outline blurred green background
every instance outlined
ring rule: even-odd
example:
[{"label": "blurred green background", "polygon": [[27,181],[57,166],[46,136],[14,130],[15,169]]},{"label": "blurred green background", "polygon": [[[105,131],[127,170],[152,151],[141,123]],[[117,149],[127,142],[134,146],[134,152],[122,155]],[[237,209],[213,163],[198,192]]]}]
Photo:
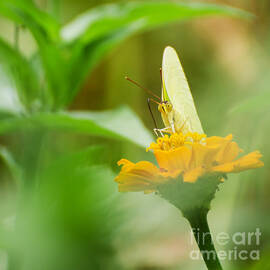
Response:
[{"label": "blurred green background", "polygon": [[[138,193],[119,194],[113,179],[119,171],[116,162],[123,157],[133,161],[146,160],[155,161],[150,153],[145,153],[145,148],[154,137],[152,133],[153,123],[147,107],[147,93],[126,81],[123,77],[127,75],[160,96],[160,70],[163,49],[168,45],[173,46],[178,52],[190,85],[202,125],[208,136],[225,136],[230,133],[245,151],[261,150],[265,168],[232,176],[222,185],[213,202],[209,218],[210,227],[214,235],[220,232],[253,232],[258,227],[262,233],[260,245],[237,246],[238,250],[260,249],[260,260],[223,260],[224,269],[270,269],[269,168],[270,149],[268,141],[270,129],[270,33],[270,2],[265,0],[203,1],[202,5],[193,5],[193,1],[163,1],[161,6],[157,1],[147,2],[117,1],[72,0],[53,1],[1,0],[0,5],[0,153],[2,158],[0,168],[0,269],[137,269],[167,269],[206,269],[202,260],[190,260],[190,250],[198,248],[191,245],[189,225],[179,211],[157,196]],[[256,15],[251,17],[237,10],[211,4],[225,5],[245,10]],[[154,114],[161,128],[162,124],[159,113],[153,104]],[[228,245],[216,248],[227,250],[234,249],[231,241]],[[102,4],[113,4],[102,9]],[[84,17],[77,17],[84,12]]]}]

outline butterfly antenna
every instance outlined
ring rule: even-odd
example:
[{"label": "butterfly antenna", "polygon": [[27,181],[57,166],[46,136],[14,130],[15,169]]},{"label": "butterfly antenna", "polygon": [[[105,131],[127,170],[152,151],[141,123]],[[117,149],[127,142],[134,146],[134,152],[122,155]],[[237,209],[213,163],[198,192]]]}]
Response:
[{"label": "butterfly antenna", "polygon": [[145,91],[155,97],[160,100],[160,97],[156,95],[151,91],[148,89],[143,87],[138,83],[127,76],[125,76],[125,79],[129,81]]},{"label": "butterfly antenna", "polygon": [[155,101],[149,98],[147,100],[149,110],[154,123],[155,128],[157,129],[157,125],[155,119],[151,108],[150,101]]},{"label": "butterfly antenna", "polygon": [[148,98],[149,100],[159,105],[163,104],[151,98]]}]

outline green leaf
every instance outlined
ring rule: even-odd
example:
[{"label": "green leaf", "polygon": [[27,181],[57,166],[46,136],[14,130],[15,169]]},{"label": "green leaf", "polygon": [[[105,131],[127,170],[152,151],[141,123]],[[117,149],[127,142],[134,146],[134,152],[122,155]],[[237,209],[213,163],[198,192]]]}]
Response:
[{"label": "green leaf", "polygon": [[149,2],[133,2],[117,4],[102,5],[88,11],[80,15],[62,29],[62,38],[66,41],[71,42],[78,39],[86,43],[111,33],[118,29],[126,26],[139,20],[145,21],[141,28],[149,28],[161,24],[194,17],[209,15],[224,15],[245,18],[252,18],[251,14],[242,10],[227,6],[198,3],[170,3],[166,1],[160,2]]},{"label": "green leaf", "polygon": [[86,77],[88,76],[90,71],[99,63],[106,54],[123,41],[134,33],[139,30],[141,26],[141,22],[136,22],[122,29],[95,42],[91,42],[86,46],[84,46],[78,50],[75,47],[75,52],[72,54],[73,56],[69,64],[70,69],[68,73],[73,74],[68,76],[69,80],[69,90],[65,100],[63,100],[63,104],[68,104],[74,99]]},{"label": "green leaf", "polygon": [[115,110],[100,112],[71,112],[49,113],[40,113],[29,116],[20,116],[22,117],[15,116],[0,120],[0,134],[17,131],[23,129],[29,129],[41,127],[51,130],[62,130],[87,134],[97,136],[130,141],[140,146],[145,147],[149,146],[149,145],[153,139],[149,132],[135,114],[127,107],[123,106]]},{"label": "green leaf", "polygon": [[38,48],[39,49],[35,57],[38,61],[35,62],[41,64],[42,70],[45,77],[43,80],[43,86],[45,90],[43,99],[49,109],[55,109],[59,107],[58,105],[63,98],[62,95],[67,92],[67,87],[68,83],[67,79],[67,64],[64,56],[65,52],[60,47],[60,38],[59,34],[60,24],[52,17],[35,6],[32,1],[20,0],[12,0],[8,1],[0,2],[0,13],[14,21],[28,28],[31,32],[37,42]]},{"label": "green leaf", "polygon": [[35,100],[38,96],[38,83],[31,65],[29,63],[16,49],[14,49],[1,39],[0,40],[0,68],[2,72],[0,72],[1,80],[0,84],[1,94],[1,100],[3,104],[0,103],[0,108],[2,104],[2,106],[6,107],[9,98],[13,103],[15,100],[15,103],[11,110],[16,111],[23,108],[24,106],[26,110],[31,110],[31,106]]},{"label": "green leaf", "polygon": [[58,46],[48,42],[45,42],[39,45],[40,52],[36,56],[36,64],[39,65],[38,68],[43,76],[43,80],[45,84],[45,102],[49,110],[57,110],[62,105],[69,88],[68,69],[68,65],[64,59],[63,53]]},{"label": "green leaf", "polygon": [[168,3],[169,2],[134,2],[117,4],[103,5],[86,12],[78,17],[63,28],[61,33],[63,40],[67,43],[69,48],[72,52],[72,57],[69,63],[71,78],[69,93],[65,102],[68,103],[72,101],[85,78],[94,67],[113,47],[117,45],[128,37],[138,32],[148,30],[161,25],[186,19],[209,15],[224,15],[242,18],[251,18],[251,14],[241,10],[220,5],[176,3]]},{"label": "green leaf", "polygon": [[14,80],[8,76],[6,71],[2,68],[4,67],[0,65],[0,118],[4,118],[9,115],[13,115],[14,113],[18,113],[24,111],[25,109],[22,103],[19,98]]},{"label": "green leaf", "polygon": [[21,185],[22,175],[22,169],[19,165],[15,160],[11,153],[8,150],[8,149],[2,146],[0,146],[0,156],[1,158],[5,163],[9,169],[18,187],[22,186]]},{"label": "green leaf", "polygon": [[117,45],[130,36],[141,31],[145,31],[161,25],[186,19],[209,15],[225,15],[243,18],[251,18],[250,14],[240,10],[224,6],[204,4],[191,4],[160,2],[134,2],[117,4],[103,5],[97,7],[81,15],[62,29],[60,39],[60,28],[59,24],[53,17],[37,8],[32,1],[22,0],[11,0],[9,1],[0,1],[0,13],[16,22],[25,26],[31,31],[37,42],[39,50],[36,55],[36,62],[39,66],[40,74],[44,74],[42,79],[44,90],[44,95],[42,100],[47,110],[56,110],[65,106],[71,102],[77,93],[88,74],[103,57]]},{"label": "green leaf", "polygon": [[6,109],[2,109],[1,107],[0,112],[0,121],[3,120],[12,119],[17,116],[17,112],[15,112],[12,110]]},{"label": "green leaf", "polygon": [[0,0],[0,13],[10,19],[19,24],[26,26],[32,33],[38,42],[43,39],[52,40],[59,40],[59,31],[60,25],[50,16],[48,14],[37,8],[33,1],[21,0],[10,0],[6,1]]},{"label": "green leaf", "polygon": [[60,171],[61,168],[72,168],[72,167],[77,169],[79,168],[86,167],[94,165],[101,165],[106,159],[105,155],[106,151],[107,151],[105,147],[101,145],[92,145],[92,146],[85,148],[82,150],[75,152],[69,153],[59,157],[55,158],[51,163],[52,163],[51,167],[52,167],[56,170]]}]

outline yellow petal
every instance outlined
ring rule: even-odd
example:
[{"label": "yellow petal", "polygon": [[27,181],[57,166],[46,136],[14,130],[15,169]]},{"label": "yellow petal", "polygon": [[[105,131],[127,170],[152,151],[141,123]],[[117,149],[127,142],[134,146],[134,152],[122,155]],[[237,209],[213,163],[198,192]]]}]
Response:
[{"label": "yellow petal", "polygon": [[241,150],[238,146],[236,142],[226,141],[228,142],[224,142],[223,146],[222,144],[220,150],[217,155],[216,158],[216,162],[220,164],[224,163],[231,162],[236,158],[241,151]]},{"label": "yellow petal", "polygon": [[233,140],[232,139],[232,134],[227,135],[224,139],[223,137],[215,136],[207,137],[205,141],[206,141],[206,144],[210,146],[215,145],[220,145],[224,144],[224,142]]},{"label": "yellow petal", "polygon": [[216,155],[214,161],[215,163],[220,164],[224,163],[231,162],[235,159],[242,150],[239,148],[236,142],[232,142],[232,135],[230,134],[224,138],[215,136],[207,138],[206,140],[206,144],[210,146],[215,146],[219,147],[219,150]]},{"label": "yellow petal", "polygon": [[212,171],[217,172],[225,173],[234,172],[239,172],[250,169],[258,168],[264,166],[264,163],[260,160],[259,160],[262,156],[259,151],[255,151],[248,154],[233,162],[231,162],[216,166],[212,168]]},{"label": "yellow petal", "polygon": [[233,160],[238,156],[241,151],[241,150],[238,146],[236,142],[229,142],[224,149],[222,157],[220,157],[220,160],[217,160],[222,163],[228,162],[231,162]]},{"label": "yellow petal", "polygon": [[126,182],[122,184],[118,184],[118,191],[121,192],[139,191],[145,191],[150,189],[153,188],[149,183],[146,183],[142,181],[133,181],[131,182]]},{"label": "yellow petal", "polygon": [[125,171],[130,169],[134,164],[134,163],[126,159],[122,159],[118,161],[117,164],[118,166],[122,166],[121,171]]},{"label": "yellow petal", "polygon": [[191,157],[191,149],[186,146],[183,146],[170,151],[155,150],[154,153],[160,168],[162,168],[168,171],[168,172],[183,171],[187,170],[189,166],[189,164]]},{"label": "yellow petal", "polygon": [[203,175],[206,171],[205,169],[201,167],[198,167],[196,168],[185,173],[184,173],[183,177],[183,181],[185,182],[189,182],[191,183],[196,182],[199,177]]},{"label": "yellow petal", "polygon": [[154,190],[157,184],[164,182],[166,180],[161,174],[160,169],[153,164],[147,161],[142,161],[137,163],[133,163],[125,159],[123,159],[118,162],[118,165],[123,165],[119,174],[114,180],[118,183],[119,191],[135,191]]},{"label": "yellow petal", "polygon": [[192,155],[189,168],[191,170],[198,167],[203,167],[207,168],[211,166],[215,157],[219,150],[218,146],[211,146],[203,145],[199,143],[194,143],[192,146]]}]

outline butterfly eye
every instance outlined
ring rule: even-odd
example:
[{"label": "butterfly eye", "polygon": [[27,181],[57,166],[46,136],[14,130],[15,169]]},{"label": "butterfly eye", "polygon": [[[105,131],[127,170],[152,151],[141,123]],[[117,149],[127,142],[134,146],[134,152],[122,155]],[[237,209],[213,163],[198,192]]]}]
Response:
[{"label": "butterfly eye", "polygon": [[159,112],[163,112],[164,110],[162,104],[159,104],[158,106],[158,110]]},{"label": "butterfly eye", "polygon": [[172,110],[172,106],[169,102],[167,105],[166,103],[167,110],[170,111]]}]

